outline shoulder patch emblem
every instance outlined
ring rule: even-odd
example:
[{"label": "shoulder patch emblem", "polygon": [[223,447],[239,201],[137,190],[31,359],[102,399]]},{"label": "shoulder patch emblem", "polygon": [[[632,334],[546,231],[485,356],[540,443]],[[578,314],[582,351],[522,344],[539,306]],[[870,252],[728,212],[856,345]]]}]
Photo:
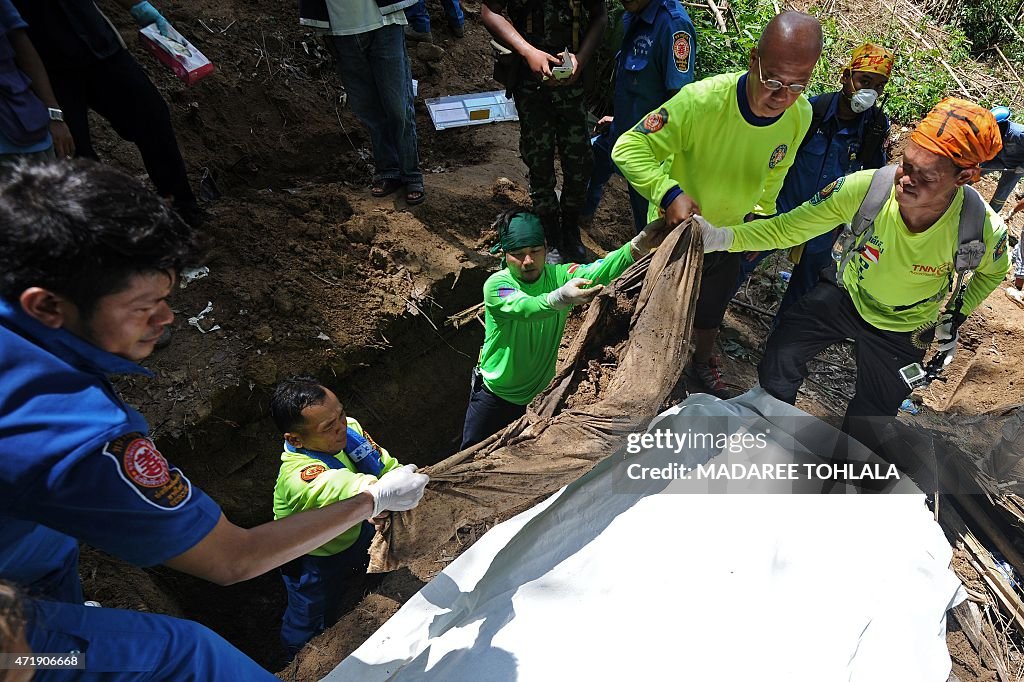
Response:
[{"label": "shoulder patch emblem", "polygon": [[1008,234],[1005,230],[994,247],[992,260],[995,261],[999,259],[1006,251],[1008,242]]},{"label": "shoulder patch emblem", "polygon": [[518,290],[512,287],[499,287],[497,290],[497,294],[499,298],[506,298],[510,296]]},{"label": "shoulder patch emblem", "polygon": [[820,190],[809,200],[812,205],[817,205],[838,191],[844,182],[845,176],[841,176],[827,185]]},{"label": "shoulder patch emblem", "polygon": [[660,108],[657,112],[653,112],[649,114],[637,124],[635,130],[645,134],[655,133],[664,127],[668,120],[668,111],[664,108]]},{"label": "shoulder patch emblem", "polygon": [[303,468],[300,473],[300,477],[304,482],[309,483],[322,473],[324,473],[327,469],[324,465],[318,464],[310,465]]},{"label": "shoulder patch emblem", "polygon": [[775,168],[785,157],[789,147],[785,144],[780,144],[773,152],[770,157],[768,165],[770,169]]},{"label": "shoulder patch emblem", "polygon": [[691,50],[690,36],[686,31],[673,32],[673,39],[672,50],[676,67],[679,72],[684,73],[689,70],[689,61]]},{"label": "shoulder patch emblem", "polygon": [[170,510],[177,509],[191,498],[191,483],[178,468],[170,466],[151,440],[139,433],[129,433],[105,444],[101,453],[115,461],[120,478],[145,501],[155,507]]}]

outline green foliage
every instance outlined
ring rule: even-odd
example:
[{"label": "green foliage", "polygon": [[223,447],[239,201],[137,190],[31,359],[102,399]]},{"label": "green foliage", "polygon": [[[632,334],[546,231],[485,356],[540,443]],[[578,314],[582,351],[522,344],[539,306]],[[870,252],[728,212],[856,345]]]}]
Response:
[{"label": "green foliage", "polygon": [[972,0],[968,2],[958,2],[953,4],[950,21],[958,27],[971,42],[971,53],[978,55],[996,45],[1002,45],[1014,40],[1013,34],[1000,17],[1011,17],[1016,14],[1019,0]]},{"label": "green foliage", "polygon": [[[697,80],[722,73],[746,70],[748,64],[750,49],[756,46],[761,31],[774,14],[771,3],[763,0],[732,0],[731,5],[737,24],[729,23],[727,33],[720,32],[711,13],[694,7],[689,13],[697,34],[697,55],[695,69],[695,76]],[[736,33],[736,24],[739,26],[739,34]]]}]

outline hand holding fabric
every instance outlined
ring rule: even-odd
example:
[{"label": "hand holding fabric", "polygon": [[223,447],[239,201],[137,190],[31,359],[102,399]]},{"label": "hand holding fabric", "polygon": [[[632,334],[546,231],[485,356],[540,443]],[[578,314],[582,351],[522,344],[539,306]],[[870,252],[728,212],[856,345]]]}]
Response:
[{"label": "hand holding fabric", "polygon": [[386,473],[376,482],[366,488],[373,498],[375,504],[370,518],[375,518],[387,511],[404,511],[414,508],[419,502],[423,496],[425,487],[429,480],[428,475],[416,473],[417,466],[410,464],[392,470]]},{"label": "hand holding fabric", "polygon": [[703,249],[704,253],[722,251],[726,251],[732,246],[734,239],[734,233],[730,228],[724,227],[717,227],[711,224],[700,215],[694,215],[693,219],[700,227],[700,232],[703,243]]},{"label": "hand holding fabric", "polygon": [[598,294],[603,287],[602,285],[588,288],[582,288],[592,284],[592,280],[581,278],[573,278],[557,289],[549,293],[547,299],[549,305],[556,310],[563,310],[573,305],[588,303]]}]

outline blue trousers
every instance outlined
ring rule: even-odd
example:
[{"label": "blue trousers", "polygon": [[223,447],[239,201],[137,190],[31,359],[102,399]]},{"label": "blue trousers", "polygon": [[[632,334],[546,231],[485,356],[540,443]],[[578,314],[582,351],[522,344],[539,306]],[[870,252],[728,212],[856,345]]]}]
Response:
[{"label": "blue trousers", "polygon": [[87,607],[82,605],[41,600],[27,602],[27,638],[32,651],[40,653],[81,653],[85,655],[86,670],[38,670],[33,679],[37,682],[66,681],[87,681],[162,680],[180,682],[235,682],[239,680],[275,682],[276,678],[211,630],[197,623],[167,616],[116,609]]},{"label": "blue trousers", "polygon": [[287,592],[287,605],[283,618],[281,633],[282,642],[289,653],[294,655],[311,639],[335,623],[340,615],[339,606],[354,578],[365,573],[369,562],[368,550],[375,532],[373,525],[364,520],[359,537],[351,547],[337,554],[329,556],[306,555],[290,562],[280,568]]},{"label": "blue trousers", "polygon": [[[790,308],[817,285],[822,270],[833,263],[831,249],[834,239],[831,232],[826,235],[822,235],[807,242],[799,263],[793,267],[789,283],[772,324],[772,330],[776,327],[784,312]],[[733,296],[762,261],[774,251],[760,251],[753,260],[748,260],[745,253],[741,261],[740,270],[733,292]]]},{"label": "blue trousers", "polygon": [[1006,170],[1001,172],[996,188],[989,203],[992,209],[998,213],[1003,207],[1006,201],[1020,180],[1023,174],[1013,170]]},{"label": "blue trousers", "polygon": [[[404,10],[407,19],[410,25],[417,31],[426,33],[431,32],[430,16],[427,11],[425,0],[419,0],[416,4],[409,7]],[[464,15],[459,0],[441,0],[441,3],[451,24],[462,26],[464,23]]]},{"label": "blue trousers", "polygon": [[[595,138],[592,144],[594,161],[593,168],[586,194],[582,212],[583,217],[588,218],[594,215],[603,196],[604,187],[614,173],[619,173],[610,155],[614,143],[609,132],[605,132]],[[647,224],[649,202],[629,184],[629,197],[635,230],[638,234]]]},{"label": "blue trousers", "polygon": [[411,70],[406,51],[404,30],[402,25],[388,25],[378,29],[354,35],[330,36],[329,44],[334,54],[336,69],[346,89],[353,111],[369,131],[375,164],[375,179],[398,179],[405,183],[423,184],[423,177],[419,167]]}]

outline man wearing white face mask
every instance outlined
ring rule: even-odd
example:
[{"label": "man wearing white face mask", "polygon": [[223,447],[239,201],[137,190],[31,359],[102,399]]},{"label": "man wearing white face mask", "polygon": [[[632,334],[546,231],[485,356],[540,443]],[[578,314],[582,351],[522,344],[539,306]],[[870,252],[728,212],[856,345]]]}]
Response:
[{"label": "man wearing white face mask", "polygon": [[[890,125],[889,120],[876,104],[886,85],[894,64],[894,55],[890,50],[867,42],[856,49],[841,76],[842,90],[811,97],[813,113],[812,123],[799,149],[793,166],[788,173],[777,202],[778,213],[785,213],[807,201],[817,192],[838,178],[860,170],[881,168],[888,161],[883,147]],[[831,250],[835,234],[828,232],[792,249],[791,258],[795,263],[788,288],[775,317],[776,323],[785,311],[817,284],[821,270],[831,264]],[[736,291],[756,267],[771,251],[745,253],[736,285]]]}]

